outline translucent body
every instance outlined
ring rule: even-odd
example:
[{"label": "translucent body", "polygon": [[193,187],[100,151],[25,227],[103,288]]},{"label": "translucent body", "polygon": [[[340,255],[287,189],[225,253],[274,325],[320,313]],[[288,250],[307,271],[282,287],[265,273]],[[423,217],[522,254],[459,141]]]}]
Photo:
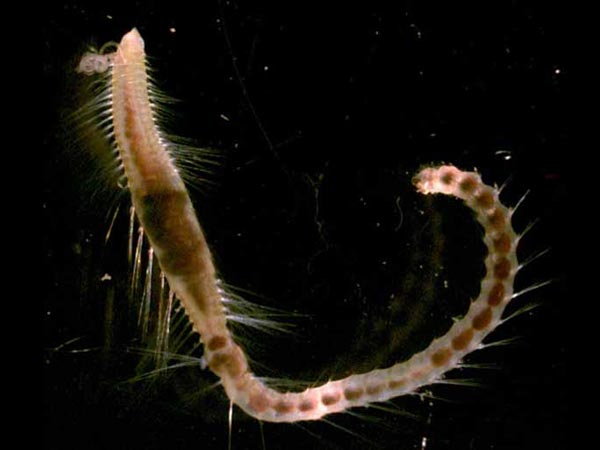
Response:
[{"label": "translucent body", "polygon": [[486,273],[481,282],[480,292],[463,318],[456,322],[445,335],[434,340],[426,349],[391,367],[353,375],[299,392],[279,392],[267,386],[251,371],[244,351],[236,342],[228,327],[215,267],[201,227],[181,177],[156,126],[150,99],[143,39],[134,28],[124,36],[110,60],[87,57],[80,71],[91,74],[103,68],[106,61],[112,69],[110,103],[112,129],[136,213],[172,290],[183,305],[194,330],[200,334],[208,366],[220,379],[228,397],[248,414],[260,420],[275,422],[291,422],[319,419],[325,415],[415,392],[421,387],[438,381],[444,374],[457,366],[467,354],[479,348],[482,341],[500,322],[504,308],[513,296],[513,281],[518,268],[516,253],[518,237],[511,226],[511,211],[500,203],[498,190],[483,183],[479,175],[472,172],[464,172],[452,166],[425,168],[416,175],[413,181],[418,191],[424,194],[443,194],[457,197],[471,209],[484,231],[484,242],[488,251],[485,261]]}]

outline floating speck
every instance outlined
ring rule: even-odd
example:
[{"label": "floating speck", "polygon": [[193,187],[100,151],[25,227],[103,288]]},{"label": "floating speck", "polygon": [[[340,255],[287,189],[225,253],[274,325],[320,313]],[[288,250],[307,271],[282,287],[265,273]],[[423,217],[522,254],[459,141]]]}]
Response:
[{"label": "floating speck", "polygon": [[509,150],[503,149],[501,150],[497,150],[495,153],[495,155],[506,161],[508,161],[512,159],[512,152]]}]

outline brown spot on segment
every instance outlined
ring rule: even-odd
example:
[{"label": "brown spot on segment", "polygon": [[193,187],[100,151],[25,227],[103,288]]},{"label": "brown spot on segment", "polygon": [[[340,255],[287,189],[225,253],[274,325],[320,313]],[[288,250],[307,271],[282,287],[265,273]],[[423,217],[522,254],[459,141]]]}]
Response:
[{"label": "brown spot on segment", "polygon": [[350,401],[354,401],[360,398],[364,394],[364,390],[361,388],[356,388],[350,387],[345,389],[344,389],[343,393],[346,400]]},{"label": "brown spot on segment", "polygon": [[220,372],[222,367],[229,362],[230,356],[229,354],[225,353],[220,353],[213,355],[210,360],[208,365],[213,372],[218,373]]},{"label": "brown spot on segment", "polygon": [[383,391],[384,389],[384,385],[380,383],[376,384],[367,385],[366,389],[366,393],[369,395],[377,395]]},{"label": "brown spot on segment", "polygon": [[493,272],[494,276],[497,280],[503,280],[507,279],[510,275],[511,271],[511,265],[510,261],[506,258],[502,258],[496,262],[493,268]]},{"label": "brown spot on segment", "polygon": [[341,394],[338,392],[333,392],[335,393],[330,393],[324,394],[321,398],[323,405],[328,406],[332,405],[338,402],[341,398]]},{"label": "brown spot on segment", "polygon": [[209,351],[216,351],[221,349],[227,345],[228,341],[227,336],[218,335],[213,337],[208,341],[207,347]]},{"label": "brown spot on segment", "polygon": [[462,350],[466,348],[472,340],[474,333],[472,329],[468,328],[456,336],[452,340],[452,347],[456,350]]},{"label": "brown spot on segment", "polygon": [[236,378],[240,376],[247,371],[247,363],[244,355],[241,349],[237,346],[235,346],[232,351],[230,362],[227,367],[228,372],[231,377]]},{"label": "brown spot on segment", "polygon": [[452,170],[444,170],[440,176],[440,180],[443,184],[448,185],[452,184],[454,182],[455,178],[454,174]]},{"label": "brown spot on segment", "polygon": [[493,190],[486,186],[477,194],[475,198],[477,206],[482,209],[487,210],[493,207],[494,203],[494,197]]},{"label": "brown spot on segment", "polygon": [[249,404],[248,402],[250,408],[257,413],[262,413],[266,411],[270,407],[271,403],[268,397],[265,392],[261,391],[251,393],[249,399]]},{"label": "brown spot on segment", "polygon": [[388,385],[390,389],[394,390],[398,389],[402,387],[406,384],[406,380],[403,378],[402,378],[398,380],[393,380],[389,381]]},{"label": "brown spot on segment", "polygon": [[302,401],[299,405],[299,410],[303,412],[311,411],[312,410],[316,408],[317,406],[316,402],[312,399],[307,399]]},{"label": "brown spot on segment", "polygon": [[487,300],[488,305],[493,306],[497,306],[501,304],[504,298],[505,292],[505,288],[503,284],[498,282],[493,285],[489,292]]},{"label": "brown spot on segment", "polygon": [[479,184],[478,180],[475,176],[471,175],[467,175],[460,181],[459,186],[460,189],[463,193],[468,194],[472,194],[475,190]]},{"label": "brown spot on segment", "polygon": [[472,324],[473,328],[477,330],[481,330],[486,329],[490,325],[492,317],[492,309],[489,307],[487,307],[478,314],[473,318]]},{"label": "brown spot on segment", "polygon": [[431,359],[433,366],[440,367],[446,365],[450,359],[452,355],[452,350],[449,348],[444,348],[437,351],[431,355]]},{"label": "brown spot on segment", "polygon": [[240,348],[236,346],[229,352],[218,353],[212,356],[209,362],[209,366],[212,371],[217,374],[221,374],[225,372],[233,378],[236,378],[243,374],[248,369],[242,352]]},{"label": "brown spot on segment", "polygon": [[488,220],[490,224],[495,230],[499,231],[503,229],[506,225],[506,216],[504,211],[500,208],[495,208],[488,216]]},{"label": "brown spot on segment", "polygon": [[278,400],[273,407],[273,408],[277,413],[282,414],[288,414],[294,411],[295,407],[293,402],[289,400]]},{"label": "brown spot on segment", "polygon": [[508,233],[503,233],[495,239],[494,238],[493,245],[495,251],[501,254],[505,254],[511,251],[512,245],[512,240]]}]

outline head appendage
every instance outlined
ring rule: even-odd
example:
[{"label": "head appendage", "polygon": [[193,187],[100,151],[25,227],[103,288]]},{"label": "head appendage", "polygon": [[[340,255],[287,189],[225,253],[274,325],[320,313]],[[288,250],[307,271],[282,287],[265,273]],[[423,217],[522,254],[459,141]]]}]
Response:
[{"label": "head appendage", "polygon": [[116,51],[118,47],[118,42],[110,41],[106,43],[98,50],[91,48],[83,55],[76,69],[77,72],[89,76],[104,73],[110,68],[114,61]]}]

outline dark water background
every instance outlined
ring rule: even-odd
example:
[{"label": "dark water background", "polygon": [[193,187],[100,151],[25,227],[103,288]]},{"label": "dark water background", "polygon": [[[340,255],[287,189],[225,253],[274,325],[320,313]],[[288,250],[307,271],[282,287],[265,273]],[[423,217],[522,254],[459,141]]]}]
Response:
[{"label": "dark water background", "polygon": [[[518,231],[537,218],[539,222],[523,242],[520,255],[524,259],[550,247],[552,251],[519,274],[517,289],[553,278],[555,284],[518,300],[518,306],[539,301],[541,307],[508,323],[492,340],[520,336],[518,343],[476,354],[468,362],[497,364],[498,370],[463,371],[451,377],[475,379],[481,387],[439,386],[430,391],[438,400],[411,398],[394,401],[412,417],[369,409],[331,417],[330,423],[261,426],[238,411],[234,412],[233,449],[561,449],[565,446],[565,326],[566,194],[565,153],[570,151],[567,122],[568,78],[560,19],[551,7],[534,7],[522,1],[439,5],[427,2],[396,2],[394,10],[370,5],[329,7],[301,2],[279,2],[279,6],[213,0],[200,2],[101,2],[96,7],[69,1],[48,10],[43,29],[45,147],[43,212],[47,294],[44,300],[44,449],[227,449],[227,400],[219,389],[205,390],[216,378],[194,366],[149,383],[126,383],[136,372],[137,355],[122,351],[136,340],[127,305],[127,214],[119,216],[110,243],[104,244],[110,208],[127,200],[97,187],[102,182],[68,137],[74,126],[66,118],[79,93],[74,67],[86,44],[117,40],[134,26],[142,33],[158,82],[166,93],[182,100],[170,130],[222,155],[220,164],[193,198],[224,280],[251,293],[246,298],[307,316],[288,319],[297,323],[297,336],[258,336],[250,351],[265,367],[256,371],[265,375],[318,381],[406,358],[444,330],[477,291],[482,255],[479,232],[464,208],[449,199],[424,199],[414,193],[409,178],[424,164],[447,162],[471,171],[475,166],[489,183],[510,180],[502,198],[514,205],[526,190],[532,191],[515,218]],[[406,326],[397,349],[386,348],[393,329]],[[99,281],[106,272],[113,277],[108,283]]]}]

